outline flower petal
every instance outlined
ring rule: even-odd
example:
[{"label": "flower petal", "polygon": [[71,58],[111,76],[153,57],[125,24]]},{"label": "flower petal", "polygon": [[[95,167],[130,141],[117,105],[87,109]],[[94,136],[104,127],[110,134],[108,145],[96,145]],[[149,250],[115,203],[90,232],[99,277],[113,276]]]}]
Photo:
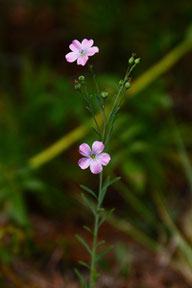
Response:
[{"label": "flower petal", "polygon": [[91,39],[89,40],[85,38],[82,42],[81,45],[82,45],[82,49],[84,50],[89,48],[93,45],[94,41]]},{"label": "flower petal", "polygon": [[87,49],[87,55],[89,56],[93,56],[94,54],[99,52],[99,48],[96,46],[94,46]]},{"label": "flower petal", "polygon": [[96,160],[91,160],[90,165],[90,169],[93,174],[97,174],[101,172],[102,172],[103,169],[101,164],[100,161],[99,161],[95,159]]},{"label": "flower petal", "polygon": [[83,169],[83,170],[88,168],[90,164],[91,160],[92,159],[88,158],[82,157],[84,158],[79,159],[78,164],[81,169]]},{"label": "flower petal", "polygon": [[85,65],[88,60],[88,56],[84,55],[86,56],[79,56],[77,60],[77,64],[80,65],[85,66]]},{"label": "flower petal", "polygon": [[98,155],[97,159],[101,162],[101,164],[105,166],[108,165],[109,161],[110,163],[111,158],[109,154],[107,153],[100,153],[102,154]]},{"label": "flower petal", "polygon": [[75,52],[80,51],[82,50],[82,46],[80,42],[79,41],[75,39],[76,40],[73,40],[71,44],[69,46],[70,49]]},{"label": "flower petal", "polygon": [[94,141],[96,142],[93,142],[92,146],[92,150],[94,154],[98,154],[102,152],[104,150],[104,146],[103,142],[99,141]]},{"label": "flower petal", "polygon": [[77,52],[69,52],[69,53],[65,55],[65,57],[68,63],[69,61],[70,63],[73,62],[77,60],[78,56]]},{"label": "flower petal", "polygon": [[80,145],[79,148],[79,153],[84,156],[89,156],[92,152],[88,144],[84,143]]}]

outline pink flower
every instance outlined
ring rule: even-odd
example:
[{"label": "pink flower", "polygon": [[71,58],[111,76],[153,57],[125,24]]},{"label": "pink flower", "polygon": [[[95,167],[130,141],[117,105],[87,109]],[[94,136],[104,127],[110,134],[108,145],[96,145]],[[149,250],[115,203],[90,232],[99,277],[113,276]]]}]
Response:
[{"label": "pink flower", "polygon": [[93,56],[94,54],[99,52],[99,48],[96,46],[92,46],[94,42],[91,38],[90,40],[84,39],[81,43],[77,40],[73,40],[69,47],[72,51],[65,55],[66,60],[71,63],[77,60],[77,64],[80,65],[84,66],[88,60],[88,56]]},{"label": "pink flower", "polygon": [[107,153],[102,153],[103,149],[104,151],[104,146],[103,142],[98,141],[94,141],[92,145],[92,150],[88,144],[84,143],[79,146],[79,153],[86,157],[81,158],[78,162],[78,166],[79,165],[81,169],[87,169],[90,165],[90,169],[93,174],[97,174],[101,172],[103,169],[102,165],[104,166],[108,165],[108,164],[111,159],[110,155]]}]

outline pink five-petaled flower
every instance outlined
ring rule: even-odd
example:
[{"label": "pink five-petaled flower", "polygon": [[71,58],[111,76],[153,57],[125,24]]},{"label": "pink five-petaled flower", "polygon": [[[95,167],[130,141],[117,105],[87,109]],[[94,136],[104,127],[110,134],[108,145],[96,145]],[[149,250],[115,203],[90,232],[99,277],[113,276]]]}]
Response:
[{"label": "pink five-petaled flower", "polygon": [[89,39],[84,39],[81,43],[77,40],[73,40],[69,47],[72,51],[65,55],[66,60],[71,63],[77,60],[77,64],[80,65],[84,66],[88,60],[88,56],[93,56],[94,54],[99,52],[99,48],[96,46],[92,46],[94,42],[92,39],[88,40]]},{"label": "pink five-petaled flower", "polygon": [[109,162],[111,159],[110,155],[107,153],[102,153],[103,149],[104,151],[104,146],[103,142],[99,141],[95,141],[92,145],[92,149],[90,148],[88,144],[84,143],[79,146],[79,153],[84,156],[84,157],[79,160],[78,163],[81,169],[87,169],[90,165],[90,169],[93,174],[97,174],[101,172],[102,172],[103,168],[102,165],[106,166]]}]

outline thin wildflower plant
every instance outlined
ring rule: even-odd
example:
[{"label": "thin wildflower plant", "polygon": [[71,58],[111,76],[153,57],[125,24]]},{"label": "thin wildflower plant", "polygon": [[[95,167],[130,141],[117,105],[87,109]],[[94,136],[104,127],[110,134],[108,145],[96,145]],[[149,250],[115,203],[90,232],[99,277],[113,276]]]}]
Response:
[{"label": "thin wildflower plant", "polygon": [[[130,75],[132,71],[140,61],[140,58],[136,58],[136,54],[133,54],[128,60],[128,67],[123,79],[119,81],[117,91],[115,95],[114,100],[108,113],[107,114],[106,103],[108,96],[108,92],[100,90],[93,67],[93,65],[89,65],[89,72],[91,73],[95,87],[96,93],[89,93],[86,84],[86,77],[81,75],[75,82],[75,89],[80,91],[86,101],[88,110],[93,118],[95,125],[94,130],[98,138],[93,142],[91,147],[86,143],[82,143],[79,147],[79,152],[83,157],[80,158],[78,162],[79,167],[84,170],[90,168],[91,173],[99,175],[98,192],[96,192],[84,185],[80,186],[86,193],[82,193],[83,200],[90,210],[93,215],[94,219],[93,229],[86,226],[82,227],[87,231],[94,237],[91,248],[80,235],[76,235],[76,237],[90,255],[90,264],[79,260],[79,264],[89,269],[89,280],[87,284],[81,272],[77,269],[74,270],[80,281],[82,288],[95,288],[99,275],[97,269],[97,263],[112,247],[112,245],[102,250],[100,250],[105,241],[98,242],[98,235],[100,226],[108,219],[115,209],[112,209],[107,211],[103,208],[103,204],[108,188],[121,178],[119,177],[112,179],[108,176],[104,181],[103,170],[111,161],[111,156],[105,151],[108,145],[112,135],[115,120],[120,109],[120,105],[128,90],[131,86]],[[93,46],[94,40],[83,39],[82,42],[75,39],[69,46],[71,51],[65,57],[69,63],[77,61],[77,65],[85,66],[90,57],[99,52],[99,48],[97,46]],[[93,97],[95,97],[103,117],[103,125],[99,124],[97,120],[94,105]]]}]

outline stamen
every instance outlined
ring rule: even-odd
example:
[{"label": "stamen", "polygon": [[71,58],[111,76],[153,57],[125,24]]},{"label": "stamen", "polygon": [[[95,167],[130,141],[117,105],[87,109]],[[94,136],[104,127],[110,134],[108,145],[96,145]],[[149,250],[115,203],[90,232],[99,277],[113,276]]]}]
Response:
[{"label": "stamen", "polygon": [[95,160],[96,156],[95,154],[91,154],[90,156],[93,160],[94,158]]},{"label": "stamen", "polygon": [[85,56],[86,54],[84,50],[81,51],[81,56]]}]

